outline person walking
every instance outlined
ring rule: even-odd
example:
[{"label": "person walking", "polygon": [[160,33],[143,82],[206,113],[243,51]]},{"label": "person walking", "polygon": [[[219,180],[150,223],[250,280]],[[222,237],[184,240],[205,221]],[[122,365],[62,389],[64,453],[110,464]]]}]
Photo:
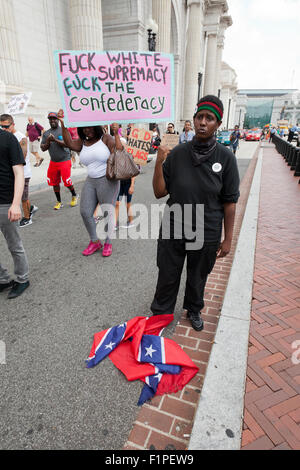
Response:
[{"label": "person walking", "polygon": [[121,183],[117,180],[108,180],[106,177],[107,160],[112,152],[123,149],[119,133],[119,126],[116,122],[111,125],[111,130],[114,134],[114,138],[108,134],[104,134],[101,126],[87,127],[82,127],[78,128],[79,140],[72,140],[63,120],[63,111],[59,109],[58,116],[61,123],[64,142],[67,147],[79,153],[80,160],[87,168],[88,175],[81,193],[80,212],[85,226],[90,238],[87,248],[81,253],[85,256],[89,256],[102,249],[102,244],[97,235],[94,214],[96,208],[99,203],[103,213],[107,212],[107,225],[106,238],[101,256],[108,257],[112,255],[112,240],[115,224],[115,207]]},{"label": "person walking", "polygon": [[289,129],[288,137],[287,141],[291,143],[294,137],[295,132],[299,131],[298,130],[298,122],[297,125],[291,126],[293,127]]},{"label": "person walking", "polygon": [[234,155],[236,154],[236,151],[239,145],[239,140],[241,136],[238,125],[236,125],[233,132],[231,133],[230,138],[230,147]]},{"label": "person walking", "polygon": [[118,224],[119,215],[120,201],[124,195],[127,213],[127,223],[121,228],[130,228],[134,226],[132,211],[131,204],[132,198],[134,191],[135,177],[125,180],[120,181],[120,189],[116,204],[115,214],[116,224],[115,228],[117,231],[119,227]]},{"label": "person walking", "polygon": [[32,216],[38,209],[38,207],[30,204],[29,197],[29,187],[30,179],[32,175],[30,161],[29,143],[27,137],[16,129],[14,121],[12,116],[7,114],[0,115],[0,126],[7,131],[13,134],[17,139],[21,147],[26,164],[24,168],[24,189],[22,199],[23,217],[20,222],[20,227],[23,227],[32,224]]},{"label": "person walking", "polygon": [[44,132],[44,128],[38,123],[34,121],[33,117],[28,117],[28,124],[26,130],[26,137],[28,137],[30,142],[29,147],[30,152],[35,156],[36,162],[33,167],[37,167],[41,165],[44,160],[44,158],[40,157],[39,153],[41,136],[42,136]]},{"label": "person walking", "polygon": [[184,126],[183,132],[180,134],[179,141],[180,144],[190,142],[193,138],[195,135],[195,134],[192,130],[192,124],[190,120],[186,120]]},{"label": "person walking", "polygon": [[275,129],[274,125],[270,131],[269,140],[269,144],[273,139],[273,138],[276,133],[276,127]]},{"label": "person walking", "polygon": [[[19,143],[15,136],[11,133],[0,129],[0,229],[5,239],[13,260],[16,279],[12,280],[6,269],[0,264],[0,293],[9,288],[8,298],[12,299],[21,295],[30,286],[29,277],[29,269],[27,257],[24,248],[19,232],[18,222],[21,218],[21,209],[20,207],[22,195],[24,188],[24,172],[23,168],[25,164],[23,153]],[[3,128],[7,131],[7,126]]]},{"label": "person walking", "polygon": [[[41,148],[43,152],[48,150],[51,158],[47,174],[48,185],[53,187],[57,202],[54,207],[54,210],[60,210],[63,206],[61,201],[60,184],[62,179],[65,186],[70,192],[72,196],[70,204],[71,207],[77,206],[78,198],[73,185],[71,177],[71,156],[69,148],[67,148],[62,136],[62,130],[59,124],[57,113],[53,112],[48,113],[48,118],[50,125],[50,129],[44,132],[41,144]],[[67,135],[71,138],[69,131]]]},{"label": "person walking", "polygon": [[[220,99],[213,95],[207,95],[198,102],[194,120],[195,135],[192,141],[177,146],[170,151],[167,147],[159,146],[153,179],[153,187],[156,198],[161,198],[170,195],[167,204],[171,217],[167,217],[169,225],[169,235],[164,236],[166,226],[163,218],[158,240],[157,253],[158,278],[155,295],[151,307],[152,315],[165,314],[173,314],[179,289],[181,276],[185,260],[187,258],[187,277],[183,309],[187,309],[187,316],[196,332],[204,329],[200,311],[204,308],[204,291],[208,275],[212,270],[216,259],[227,256],[231,248],[236,204],[239,198],[239,176],[236,158],[231,151],[216,141],[216,132],[222,123],[223,111],[223,104]],[[224,238],[221,243],[222,227],[224,222]],[[178,215],[178,208],[181,208],[181,216]]]}]

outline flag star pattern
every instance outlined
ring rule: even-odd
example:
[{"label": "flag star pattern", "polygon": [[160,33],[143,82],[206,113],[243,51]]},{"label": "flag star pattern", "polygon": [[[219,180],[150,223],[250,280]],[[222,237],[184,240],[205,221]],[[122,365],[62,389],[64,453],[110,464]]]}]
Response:
[{"label": "flag star pattern", "polygon": [[108,356],[119,370],[121,370],[128,380],[141,380],[145,383],[138,402],[139,406],[154,396],[166,393],[175,393],[183,388],[194,376],[198,372],[198,368],[177,343],[170,339],[159,336],[163,328],[173,320],[173,315],[156,315],[151,317],[135,317],[127,322],[95,334],[89,357],[86,362],[88,368],[93,367]]}]

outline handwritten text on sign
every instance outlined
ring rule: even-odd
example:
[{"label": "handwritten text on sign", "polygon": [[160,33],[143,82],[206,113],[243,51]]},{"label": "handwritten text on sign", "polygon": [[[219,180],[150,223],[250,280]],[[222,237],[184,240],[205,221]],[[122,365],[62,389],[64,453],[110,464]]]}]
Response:
[{"label": "handwritten text on sign", "polygon": [[179,135],[173,134],[164,134],[162,140],[161,145],[166,146],[171,150],[176,146],[179,144]]},{"label": "handwritten text on sign", "polygon": [[167,54],[144,52],[91,52],[69,51],[55,51],[55,60],[62,102],[64,108],[67,125],[88,125],[105,124],[116,122],[157,122],[173,119],[174,91],[173,55]]},{"label": "handwritten text on sign", "polygon": [[153,132],[143,129],[133,128],[128,138],[126,149],[128,153],[132,154],[134,159],[135,163],[142,165],[147,165],[147,158],[150,152],[152,136]]}]

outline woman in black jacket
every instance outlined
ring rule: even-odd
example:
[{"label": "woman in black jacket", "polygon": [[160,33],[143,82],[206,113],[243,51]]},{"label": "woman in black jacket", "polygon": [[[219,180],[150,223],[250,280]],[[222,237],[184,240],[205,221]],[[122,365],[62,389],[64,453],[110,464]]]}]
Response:
[{"label": "woman in black jacket", "polygon": [[[156,198],[160,198],[169,195],[158,242],[157,255],[157,263],[159,270],[156,292],[151,307],[153,314],[173,314],[175,306],[184,262],[187,257],[187,278],[185,291],[184,306],[193,328],[198,331],[203,330],[203,322],[201,318],[201,311],[204,306],[204,290],[207,278],[213,267],[217,258],[225,257],[230,251],[232,239],[236,204],[239,197],[239,176],[236,159],[230,150],[216,142],[216,132],[222,122],[223,104],[216,96],[208,95],[201,99],[197,105],[194,120],[195,135],[192,141],[177,146],[170,151],[165,147],[159,146],[153,180],[153,187]],[[222,227],[223,222],[225,237],[221,243]]]}]

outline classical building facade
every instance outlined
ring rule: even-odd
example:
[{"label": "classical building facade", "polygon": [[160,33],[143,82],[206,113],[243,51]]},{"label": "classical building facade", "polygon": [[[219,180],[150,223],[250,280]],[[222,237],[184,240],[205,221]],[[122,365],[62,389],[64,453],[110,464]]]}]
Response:
[{"label": "classical building facade", "polygon": [[237,75],[234,69],[224,62],[222,62],[221,67],[221,76],[220,85],[221,89],[220,94],[220,99],[222,100],[224,107],[224,111],[223,122],[222,127],[226,129],[230,129],[234,128],[234,126],[239,124],[235,117],[236,113],[237,89],[238,91],[237,80]]},{"label": "classical building facade", "polygon": [[82,50],[148,50],[147,23],[151,17],[158,25],[156,50],[174,54],[175,64],[175,120],[178,126],[186,119],[191,119],[199,96],[209,93],[220,95],[222,58],[225,30],[233,23],[228,13],[228,5],[226,0],[21,0],[0,0],[0,79],[6,92],[4,100],[0,91],[0,112],[4,109],[6,103],[12,95],[24,92],[32,92],[32,98],[26,114],[30,114],[43,123],[49,110],[56,110],[61,106],[58,94],[52,51],[65,49]]}]

